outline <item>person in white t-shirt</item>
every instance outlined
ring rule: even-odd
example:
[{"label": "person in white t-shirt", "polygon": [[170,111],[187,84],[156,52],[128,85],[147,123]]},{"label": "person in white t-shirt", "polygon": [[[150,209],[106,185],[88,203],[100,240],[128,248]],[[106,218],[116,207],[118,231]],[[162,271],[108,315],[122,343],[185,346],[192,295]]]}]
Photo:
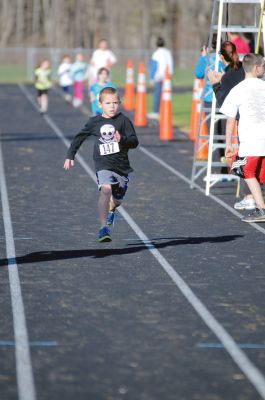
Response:
[{"label": "person in white t-shirt", "polygon": [[166,68],[168,68],[169,75],[173,75],[173,58],[170,50],[165,47],[165,43],[164,38],[158,37],[156,44],[157,48],[152,55],[149,65],[150,83],[154,85],[154,93],[153,108],[153,112],[148,114],[149,118],[158,119],[160,110],[160,104],[162,88],[163,82],[165,78]]},{"label": "person in white t-shirt", "polygon": [[59,81],[59,85],[60,85],[62,89],[64,94],[64,98],[66,102],[71,102],[72,98],[73,78],[72,79],[71,68],[71,58],[67,55],[65,56],[64,56],[61,63],[58,68],[57,74],[58,74]]},{"label": "person in white t-shirt", "polygon": [[239,141],[238,158],[232,165],[232,170],[236,167],[240,168],[242,175],[250,190],[253,196],[258,208],[241,220],[245,222],[265,222],[265,205],[260,184],[265,183],[265,83],[262,79],[265,69],[265,60],[260,54],[246,54],[243,60],[243,66],[246,75],[245,79],[233,88],[227,96],[219,112],[224,114],[228,117],[226,127],[226,149],[225,153],[226,157],[232,157],[234,154],[234,149],[232,145],[232,134],[237,114],[239,113],[239,120],[238,131]]},{"label": "person in white t-shirt", "polygon": [[90,62],[90,67],[89,76],[90,86],[97,80],[97,76],[99,69],[104,68],[108,69],[110,72],[112,67],[117,61],[117,59],[113,52],[108,48],[108,43],[106,39],[101,39],[99,43],[98,48],[93,53]]}]

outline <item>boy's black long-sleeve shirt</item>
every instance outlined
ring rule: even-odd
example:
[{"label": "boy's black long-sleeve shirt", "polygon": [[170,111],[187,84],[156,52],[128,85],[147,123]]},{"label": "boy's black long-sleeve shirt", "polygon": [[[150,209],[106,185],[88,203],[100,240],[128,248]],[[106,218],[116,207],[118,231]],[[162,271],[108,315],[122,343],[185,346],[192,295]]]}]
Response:
[{"label": "boy's black long-sleeve shirt", "polygon": [[[118,113],[117,115],[111,118],[105,118],[101,116],[97,116],[90,118],[81,131],[75,136],[67,153],[67,158],[73,160],[76,153],[85,139],[90,136],[94,136],[94,148],[93,157],[96,171],[103,170],[111,170],[121,175],[126,175],[133,170],[130,165],[128,157],[128,152],[129,150],[137,147],[139,143],[133,125],[129,119],[121,113]],[[117,144],[113,139],[116,131],[118,131],[121,136],[120,142]]]}]

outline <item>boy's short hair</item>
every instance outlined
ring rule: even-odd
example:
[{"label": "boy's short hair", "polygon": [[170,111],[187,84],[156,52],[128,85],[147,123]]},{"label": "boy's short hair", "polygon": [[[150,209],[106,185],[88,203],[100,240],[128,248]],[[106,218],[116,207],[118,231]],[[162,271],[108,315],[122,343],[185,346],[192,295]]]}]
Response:
[{"label": "boy's short hair", "polygon": [[105,71],[109,76],[110,71],[105,67],[102,67],[98,70],[97,75],[99,75],[103,72]]},{"label": "boy's short hair", "polygon": [[109,88],[108,86],[104,88],[100,91],[99,96],[99,102],[102,103],[103,97],[106,94],[110,94],[112,95],[117,94],[118,100],[120,103],[120,99],[118,91],[116,88],[110,87]]},{"label": "boy's short hair", "polygon": [[242,62],[244,70],[246,73],[250,73],[253,69],[255,66],[259,66],[265,63],[263,56],[259,54],[250,53],[246,55],[245,55]]}]

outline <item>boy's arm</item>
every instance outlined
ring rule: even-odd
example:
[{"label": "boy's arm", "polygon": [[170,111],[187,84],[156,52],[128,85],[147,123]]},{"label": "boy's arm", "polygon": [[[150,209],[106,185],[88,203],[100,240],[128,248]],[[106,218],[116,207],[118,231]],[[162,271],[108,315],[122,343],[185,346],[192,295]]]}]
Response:
[{"label": "boy's arm", "polygon": [[87,123],[81,131],[77,134],[73,140],[67,153],[66,159],[70,160],[74,160],[75,156],[75,155],[82,144],[87,137],[91,135],[91,123],[89,120]]},{"label": "boy's arm", "polygon": [[134,127],[131,121],[127,118],[126,118],[124,122],[124,128],[125,136],[121,134],[120,143],[123,147],[129,148],[127,149],[132,149],[137,147],[139,143]]},{"label": "boy's arm", "polygon": [[232,145],[232,140],[233,130],[236,118],[237,115],[239,111],[240,97],[240,91],[238,91],[238,86],[235,86],[229,93],[226,97],[219,111],[223,114],[227,116],[226,131],[226,145],[225,156],[227,157],[231,157],[234,153],[234,149]]},{"label": "boy's arm", "polygon": [[232,140],[234,124],[235,124],[236,118],[230,117],[227,118],[226,127],[226,142],[225,157],[232,157],[234,153],[234,149],[232,145]]}]

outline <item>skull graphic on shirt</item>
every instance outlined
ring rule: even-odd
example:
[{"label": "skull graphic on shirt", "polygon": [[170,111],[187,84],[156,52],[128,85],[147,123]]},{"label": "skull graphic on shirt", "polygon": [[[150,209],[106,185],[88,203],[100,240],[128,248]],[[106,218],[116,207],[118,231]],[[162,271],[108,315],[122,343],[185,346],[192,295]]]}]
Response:
[{"label": "skull graphic on shirt", "polygon": [[103,143],[109,143],[114,140],[115,128],[113,125],[109,124],[105,124],[100,128],[100,132],[101,136],[99,140]]}]

